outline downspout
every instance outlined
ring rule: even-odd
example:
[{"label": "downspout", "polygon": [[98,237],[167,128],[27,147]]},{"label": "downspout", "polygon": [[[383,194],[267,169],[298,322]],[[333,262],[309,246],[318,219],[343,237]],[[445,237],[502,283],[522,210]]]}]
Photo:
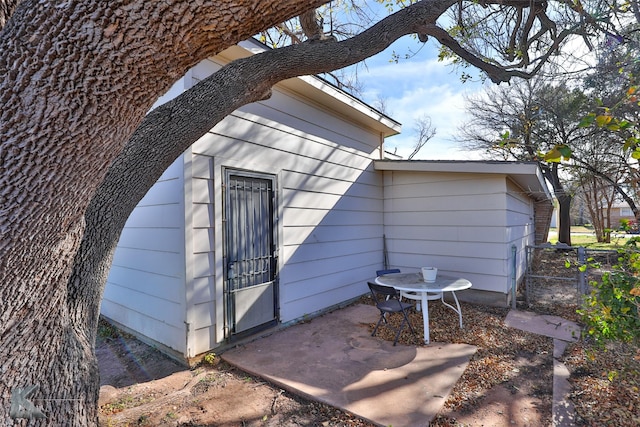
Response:
[{"label": "downspout", "polygon": [[386,244],[386,236],[387,235],[383,234],[383,259],[384,269],[389,269],[389,263],[388,252]]},{"label": "downspout", "polygon": [[[384,269],[388,269],[389,267],[388,253],[386,244],[385,225],[383,220],[382,228],[383,226],[383,261]],[[384,158],[384,141],[385,137],[383,132],[380,132],[379,155],[381,160],[385,159]],[[383,194],[383,219],[384,217],[384,178],[383,180],[382,188]],[[384,177],[384,172],[382,172],[382,173]]]}]

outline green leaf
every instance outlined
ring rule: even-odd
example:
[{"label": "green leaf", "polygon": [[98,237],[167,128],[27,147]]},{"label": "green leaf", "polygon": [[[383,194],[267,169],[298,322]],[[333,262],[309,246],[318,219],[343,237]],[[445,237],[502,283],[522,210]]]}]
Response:
[{"label": "green leaf", "polygon": [[557,147],[558,150],[561,154],[563,158],[567,160],[571,158],[572,152],[571,148],[569,146],[565,145],[561,145]]},{"label": "green leaf", "polygon": [[581,119],[578,126],[582,128],[591,126],[594,122],[596,117],[595,113],[589,113],[589,114]]},{"label": "green leaf", "polygon": [[632,123],[626,120],[620,120],[618,123],[620,130],[625,130],[631,127],[632,125]]},{"label": "green leaf", "polygon": [[548,162],[555,163],[560,163],[563,159],[567,160],[571,158],[572,151],[571,151],[570,147],[564,144],[560,144],[555,146],[555,147],[544,155],[543,159]]},{"label": "green leaf", "polygon": [[600,116],[596,116],[595,120],[597,125],[600,127],[603,127],[607,125],[611,122],[612,118],[610,115],[598,115]]},{"label": "green leaf", "polygon": [[638,144],[638,139],[632,136],[626,139],[624,144],[623,146],[623,150],[626,151],[630,149],[635,148]]}]

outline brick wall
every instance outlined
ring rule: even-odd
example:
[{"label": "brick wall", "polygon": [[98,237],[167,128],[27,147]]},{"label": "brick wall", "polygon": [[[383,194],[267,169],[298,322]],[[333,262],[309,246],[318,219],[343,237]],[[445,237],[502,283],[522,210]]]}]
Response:
[{"label": "brick wall", "polygon": [[547,242],[554,207],[552,202],[549,200],[535,202],[534,212],[535,230],[535,244],[538,245]]}]

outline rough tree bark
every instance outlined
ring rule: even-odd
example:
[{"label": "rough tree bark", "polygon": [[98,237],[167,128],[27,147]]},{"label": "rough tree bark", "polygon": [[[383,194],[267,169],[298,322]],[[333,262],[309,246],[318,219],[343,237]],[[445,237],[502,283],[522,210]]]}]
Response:
[{"label": "rough tree bark", "polygon": [[45,2],[26,0],[19,4],[0,34],[0,103],[3,107],[0,113],[0,237],[0,370],[0,419],[5,426],[14,422],[9,413],[12,388],[40,385],[33,397],[48,417],[41,425],[83,425],[96,423],[97,372],[92,362],[93,333],[86,327],[90,313],[83,311],[81,283],[74,290],[66,287],[72,265],[84,228],[83,213],[110,165],[157,98],[197,62],[256,33],[324,2],[292,0],[176,1],[150,2],[141,0]]},{"label": "rough tree bark", "polygon": [[[113,248],[129,212],[171,161],[201,135],[238,106],[262,98],[276,81],[293,76],[326,71],[356,62],[379,51],[403,34],[431,35],[481,69],[494,81],[506,81],[513,75],[526,75],[518,70],[509,72],[468,54],[434,22],[455,0],[428,0],[403,10],[399,18],[388,18],[354,42],[316,42],[295,46],[299,51],[276,50],[247,64],[242,62],[226,69],[214,83],[215,96],[192,94],[151,113],[123,151],[123,147],[157,97],[195,63],[266,28],[325,1],[282,0],[184,1],[145,2],[141,0],[102,2],[94,1],[38,2],[34,0],[21,3],[0,35],[0,73],[6,77],[0,84],[0,100],[4,108],[0,116],[0,162],[3,171],[0,180],[0,281],[3,285],[0,303],[0,366],[2,370],[0,418],[11,426],[12,420],[7,412],[12,388],[38,384],[41,389],[33,395],[48,417],[41,425],[90,425],[96,423],[97,371],[93,350],[98,309]],[[91,224],[80,253],[78,249],[84,230],[84,215],[92,197],[91,208],[86,217]],[[197,122],[194,112],[202,113],[202,123]],[[75,271],[71,277],[71,265],[75,255]],[[274,62],[259,63],[265,57]]]},{"label": "rough tree bark", "polygon": [[15,8],[19,2],[19,0],[4,0],[0,2],[0,29],[4,27],[6,23],[12,14]]}]

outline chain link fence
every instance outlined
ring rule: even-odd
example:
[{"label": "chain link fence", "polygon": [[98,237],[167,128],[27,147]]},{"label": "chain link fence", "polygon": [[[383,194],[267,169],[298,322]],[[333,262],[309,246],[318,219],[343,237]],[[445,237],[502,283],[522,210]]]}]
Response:
[{"label": "chain link fence", "polygon": [[540,246],[526,246],[526,269],[524,281],[518,292],[517,301],[518,308],[545,314],[557,315],[570,319],[577,319],[576,310],[582,305],[583,297],[591,291],[589,282],[600,280],[603,272],[611,270],[613,265],[617,263],[619,253],[614,250],[598,250],[581,247],[544,245]]}]

